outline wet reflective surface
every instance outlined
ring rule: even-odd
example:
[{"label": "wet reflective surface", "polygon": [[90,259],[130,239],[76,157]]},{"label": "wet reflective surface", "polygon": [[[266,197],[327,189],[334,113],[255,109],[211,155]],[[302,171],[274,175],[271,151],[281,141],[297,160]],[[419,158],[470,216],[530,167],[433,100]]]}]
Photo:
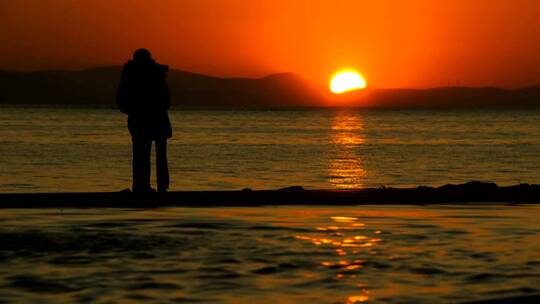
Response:
[{"label": "wet reflective surface", "polygon": [[118,302],[171,303],[455,303],[479,299],[525,295],[540,292],[540,206],[365,206],[340,208],[287,207],[190,209],[176,208],[135,210],[0,210],[0,299],[4,301],[52,303],[90,302],[95,303]]}]

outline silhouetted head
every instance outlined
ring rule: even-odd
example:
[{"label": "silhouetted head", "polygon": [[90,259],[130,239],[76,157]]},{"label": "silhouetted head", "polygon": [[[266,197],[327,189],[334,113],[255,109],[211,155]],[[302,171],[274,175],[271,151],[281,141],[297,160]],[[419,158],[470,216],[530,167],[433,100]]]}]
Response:
[{"label": "silhouetted head", "polygon": [[153,61],[151,54],[147,49],[142,48],[137,50],[133,53],[133,60],[139,62],[146,62]]}]

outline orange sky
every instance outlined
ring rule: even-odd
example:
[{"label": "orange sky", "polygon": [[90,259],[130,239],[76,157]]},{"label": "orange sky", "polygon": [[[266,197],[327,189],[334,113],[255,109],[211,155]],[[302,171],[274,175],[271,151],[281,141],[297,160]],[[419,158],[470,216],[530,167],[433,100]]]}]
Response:
[{"label": "orange sky", "polygon": [[336,70],[343,67],[352,67],[362,71],[371,87],[426,87],[447,85],[449,81],[453,85],[518,87],[540,83],[540,0],[426,0],[422,1],[302,0],[170,0],[151,1],[131,0],[10,0],[0,2],[0,69],[32,70],[36,69],[79,68],[123,63],[137,47],[148,47],[159,61],[180,69],[221,76],[261,76],[275,72],[291,71],[322,84]]}]

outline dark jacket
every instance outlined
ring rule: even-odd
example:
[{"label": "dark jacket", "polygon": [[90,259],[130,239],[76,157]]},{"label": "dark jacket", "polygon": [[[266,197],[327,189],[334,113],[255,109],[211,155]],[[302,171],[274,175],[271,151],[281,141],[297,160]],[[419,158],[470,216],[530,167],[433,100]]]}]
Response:
[{"label": "dark jacket", "polygon": [[151,139],[157,139],[170,138],[172,135],[172,130],[167,111],[170,106],[170,96],[168,87],[165,78],[168,70],[168,66],[158,64],[153,61],[144,61],[142,62],[130,60],[124,65],[121,76],[116,98],[119,107],[122,112],[128,115],[128,126],[131,136],[136,137],[145,137]]}]

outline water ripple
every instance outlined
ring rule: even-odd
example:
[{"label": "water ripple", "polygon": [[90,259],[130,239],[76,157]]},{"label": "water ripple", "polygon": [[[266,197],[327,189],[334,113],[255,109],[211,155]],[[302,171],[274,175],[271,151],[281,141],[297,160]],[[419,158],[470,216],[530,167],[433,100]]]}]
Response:
[{"label": "water ripple", "polygon": [[140,211],[134,210],[66,210],[56,213],[49,210],[2,210],[3,225],[0,229],[0,259],[4,267],[0,277],[0,296],[8,301],[31,302],[81,302],[216,303],[274,302],[285,303],[409,303],[467,302],[485,298],[521,296],[536,293],[540,284],[540,241],[538,231],[537,206],[484,206],[480,208],[441,206],[409,207],[386,206],[367,207],[279,208],[227,208],[195,209],[169,208]]}]

